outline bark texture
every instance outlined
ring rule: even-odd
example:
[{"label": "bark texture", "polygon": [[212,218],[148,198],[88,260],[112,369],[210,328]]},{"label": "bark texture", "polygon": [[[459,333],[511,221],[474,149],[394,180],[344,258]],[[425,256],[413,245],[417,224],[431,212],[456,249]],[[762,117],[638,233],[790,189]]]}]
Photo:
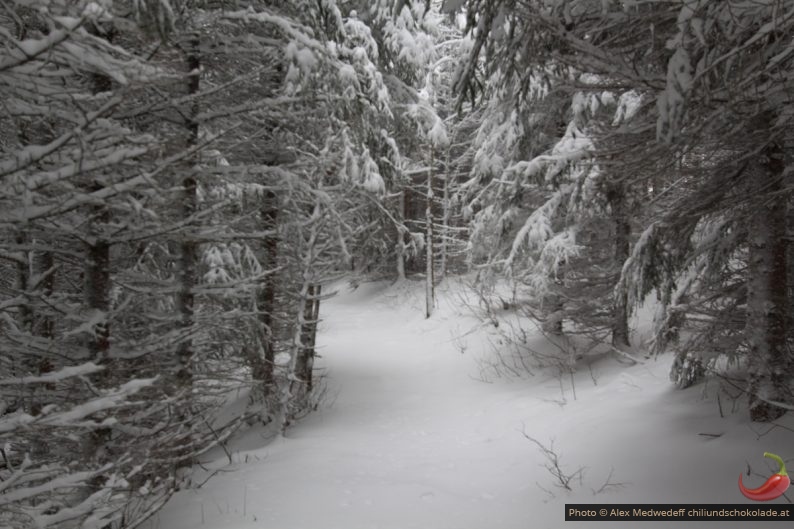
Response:
[{"label": "bark texture", "polygon": [[[254,380],[261,381],[261,395],[265,400],[275,392],[275,381],[274,376],[275,356],[274,315],[276,311],[276,275],[269,272],[263,279],[259,293],[257,306],[261,330],[261,354],[251,359]],[[260,213],[262,226],[268,234],[263,239],[262,244],[264,252],[263,265],[266,271],[272,271],[277,267],[278,255],[278,236],[276,232],[278,217],[278,206],[276,194],[269,190],[265,195]]]},{"label": "bark texture", "polygon": [[747,283],[748,291],[746,332],[749,348],[750,388],[750,414],[753,421],[771,421],[781,416],[786,411],[770,402],[786,399],[786,382],[790,374],[791,362],[786,345],[788,294],[787,282],[786,201],[783,182],[785,166],[782,146],[774,141],[763,152],[759,170],[755,179],[756,191],[763,201],[750,215],[748,239],[749,250]]},{"label": "bark texture", "polygon": [[[197,244],[189,233],[185,233],[180,244],[179,277],[179,291],[177,295],[176,304],[183,336],[177,348],[177,364],[176,379],[179,386],[185,388],[192,386],[193,334],[194,322],[194,290],[197,279]],[[181,219],[188,221],[195,214],[197,207],[197,182],[192,163],[192,157],[188,157],[183,167],[181,205]],[[200,39],[198,33],[189,35],[186,43],[187,93],[192,96],[198,94],[200,86]],[[185,122],[186,136],[185,148],[189,149],[198,144],[198,124],[195,118],[198,114],[198,103],[194,98],[190,104],[188,116]]]},{"label": "bark texture", "polygon": [[433,171],[434,157],[432,157],[429,171],[428,169],[426,203],[426,233],[425,237],[426,253],[426,319],[432,315],[435,302],[434,279],[434,253],[433,249],[434,241],[434,232],[433,227],[434,219],[432,206],[434,198],[433,183]]},{"label": "bark texture", "polygon": [[[626,197],[626,191],[623,184],[619,182],[614,182],[609,185],[606,195],[610,207],[615,236],[614,243],[614,265],[619,272],[630,254],[630,242],[631,226],[629,221],[630,217]],[[626,289],[621,289],[613,300],[612,309],[611,337],[612,345],[620,349],[630,347],[628,319],[629,315],[628,300],[628,293]]]}]

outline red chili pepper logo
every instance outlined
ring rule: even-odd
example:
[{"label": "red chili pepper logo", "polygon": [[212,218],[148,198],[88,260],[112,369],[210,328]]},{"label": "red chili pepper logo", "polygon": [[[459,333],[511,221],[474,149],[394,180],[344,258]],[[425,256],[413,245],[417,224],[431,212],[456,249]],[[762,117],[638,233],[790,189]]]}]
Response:
[{"label": "red chili pepper logo", "polygon": [[753,489],[748,489],[743,485],[741,473],[739,479],[739,488],[743,495],[748,498],[755,501],[768,501],[780,497],[788,488],[790,484],[790,479],[786,471],[785,464],[781,457],[765,451],[764,456],[773,459],[780,465],[780,469],[777,473],[770,476],[764,484],[757,488]]}]

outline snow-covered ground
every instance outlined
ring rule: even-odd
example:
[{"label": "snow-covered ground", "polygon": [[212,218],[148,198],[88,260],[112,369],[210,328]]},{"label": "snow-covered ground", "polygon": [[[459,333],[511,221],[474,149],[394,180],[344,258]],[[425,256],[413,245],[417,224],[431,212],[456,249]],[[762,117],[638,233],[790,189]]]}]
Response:
[{"label": "snow-covered ground", "polygon": [[[144,525],[145,529],[380,529],[510,529],[579,527],[614,527],[615,522],[564,522],[564,503],[751,503],[738,492],[737,479],[750,463],[755,474],[744,481],[754,488],[777,469],[761,456],[766,451],[780,454],[794,468],[793,418],[786,416],[777,428],[749,423],[743,407],[722,395],[720,416],[715,382],[678,392],[668,383],[669,356],[630,367],[606,358],[579,372],[573,380],[540,374],[522,379],[482,378],[482,359],[489,357],[488,328],[477,322],[463,305],[460,288],[441,289],[437,311],[431,319],[424,319],[421,283],[365,284],[354,290],[344,286],[339,296],[323,304],[319,351],[327,375],[328,397],[320,409],[289,430],[286,437],[268,441],[255,429],[230,444],[235,463],[231,466],[223,453],[205,465],[208,469],[224,469],[200,488],[177,493],[165,509]],[[572,491],[563,490],[543,465],[547,462],[538,446],[527,440],[524,433],[553,448],[568,475],[582,468],[582,478],[571,482]],[[623,522],[622,527],[724,527],[726,522]],[[786,523],[732,523],[731,527],[780,527]],[[198,471],[195,481],[201,483],[205,471]]]}]

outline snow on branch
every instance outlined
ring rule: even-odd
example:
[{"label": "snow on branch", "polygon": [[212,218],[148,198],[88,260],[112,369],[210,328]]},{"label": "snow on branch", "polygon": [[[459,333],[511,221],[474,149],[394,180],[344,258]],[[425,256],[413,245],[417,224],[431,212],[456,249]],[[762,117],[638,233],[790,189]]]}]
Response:
[{"label": "snow on branch", "polygon": [[[8,492],[0,488],[0,506],[5,506],[41,495],[41,494],[64,488],[70,488],[82,485],[86,481],[98,473],[95,471],[84,471],[60,476],[35,486],[22,488],[18,488]],[[19,470],[22,470],[30,465],[30,461],[27,457],[25,463]],[[105,468],[100,470],[107,470]]]},{"label": "snow on branch", "polygon": [[26,413],[16,413],[0,418],[0,434],[6,433],[28,425],[35,424],[66,427],[70,426],[85,427],[89,424],[77,422],[95,413],[115,408],[124,405],[127,398],[140,390],[153,384],[158,377],[147,379],[134,379],[114,389],[105,391],[102,396],[74,406],[64,411],[56,411],[56,406],[46,406],[41,413],[35,417]]},{"label": "snow on branch", "polygon": [[542,250],[538,260],[538,264],[542,265],[544,276],[555,275],[561,266],[580,253],[581,247],[576,244],[576,236],[577,230],[576,226],[572,226],[561,232],[556,234],[547,241]]},{"label": "snow on branch", "polygon": [[652,222],[641,234],[634,246],[631,254],[622,266],[620,279],[615,287],[615,298],[625,291],[628,295],[630,306],[639,304],[649,289],[652,278],[647,275],[647,270],[653,270],[655,254],[654,250],[659,238],[661,227],[659,222]]},{"label": "snow on branch", "polygon": [[313,49],[317,52],[327,53],[326,47],[319,41],[310,36],[312,33],[311,29],[300,25],[294,20],[265,11],[254,11],[252,7],[246,10],[236,11],[222,14],[226,18],[235,20],[252,21],[266,23],[275,26],[286,35],[297,41],[305,47]]},{"label": "snow on branch", "polygon": [[504,269],[509,270],[519,252],[524,248],[531,250],[541,248],[548,239],[552,237],[553,232],[552,225],[552,218],[558,210],[562,202],[563,194],[560,189],[552,194],[550,198],[541,206],[534,211],[527,219],[514,238],[510,253],[504,263]]},{"label": "snow on branch", "polygon": [[96,373],[105,369],[103,366],[98,366],[92,362],[88,362],[77,366],[66,367],[54,372],[47,373],[43,375],[35,376],[29,376],[7,379],[0,379],[0,386],[7,385],[45,383],[51,383],[75,377],[84,376]]},{"label": "snow on branch", "polygon": [[13,43],[16,49],[6,50],[7,55],[0,61],[0,72],[12,69],[28,62],[36,60],[40,56],[69,39],[73,30],[82,22],[77,19],[72,19],[72,21],[65,29],[53,31],[41,39],[28,39],[21,41],[17,41],[7,29],[0,27],[0,34],[5,40]]},{"label": "snow on branch", "polygon": [[8,175],[37,163],[62,148],[83,132],[83,130],[121,103],[121,98],[113,98],[96,111],[86,114],[77,127],[63,134],[51,142],[45,145],[30,145],[14,151],[12,158],[4,160],[0,162],[0,177]]},{"label": "snow on branch", "polygon": [[418,103],[408,105],[408,115],[416,121],[418,128],[418,132],[429,141],[437,148],[443,148],[449,146],[449,140],[446,128],[443,121],[432,107],[428,104],[426,100],[422,100]]}]

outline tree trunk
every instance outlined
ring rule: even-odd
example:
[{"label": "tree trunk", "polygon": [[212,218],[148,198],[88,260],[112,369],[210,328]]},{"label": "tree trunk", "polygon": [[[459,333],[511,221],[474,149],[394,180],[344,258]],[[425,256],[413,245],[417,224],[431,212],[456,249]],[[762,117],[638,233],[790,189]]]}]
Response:
[{"label": "tree trunk", "polygon": [[[278,419],[283,434],[293,419],[292,409],[295,402],[298,409],[306,404],[306,398],[309,392],[308,380],[305,376],[307,371],[311,369],[311,359],[314,346],[307,341],[307,326],[312,324],[311,317],[314,313],[313,304],[318,294],[314,295],[316,282],[313,276],[313,269],[316,264],[318,239],[320,235],[321,210],[319,202],[314,206],[308,239],[300,248],[303,252],[300,272],[302,279],[301,289],[298,295],[298,306],[296,307],[297,323],[290,350],[289,379],[283,384],[280,398]],[[302,233],[298,237],[305,237]]]},{"label": "tree trunk", "polygon": [[[178,384],[182,389],[192,386],[193,333],[194,321],[194,296],[193,289],[196,283],[197,271],[197,254],[195,242],[191,240],[190,236],[186,235],[180,246],[179,279],[180,286],[176,301],[177,311],[179,315],[179,324],[184,334],[177,348],[177,362],[176,379]],[[196,211],[196,196],[197,186],[195,178],[190,177],[183,179],[183,191],[181,201],[181,214],[183,219],[189,218]]]},{"label": "tree trunk", "polygon": [[302,352],[298,359],[296,367],[296,376],[304,383],[306,395],[310,394],[313,388],[313,366],[316,353],[315,348],[317,327],[319,315],[321,289],[321,285],[310,285],[308,288],[308,297],[304,309],[304,320],[302,326],[302,337],[301,342],[302,348]]},{"label": "tree trunk", "polygon": [[[86,248],[86,257],[84,273],[84,285],[85,303],[90,312],[89,317],[98,317],[98,322],[95,326],[93,335],[89,338],[87,346],[95,362],[106,362],[108,357],[110,341],[109,310],[110,282],[110,245],[101,230],[110,220],[110,214],[107,206],[98,206],[93,209],[89,230],[89,241]],[[97,191],[103,188],[99,183],[94,183],[91,187],[91,191]]]},{"label": "tree trunk", "polygon": [[[252,359],[252,374],[255,380],[261,383],[261,395],[265,403],[275,390],[274,370],[275,362],[275,348],[273,326],[274,322],[276,291],[276,277],[274,273],[267,273],[264,278],[259,293],[257,307],[259,314],[261,328],[260,332],[262,341],[261,354]],[[277,226],[278,208],[277,198],[274,192],[268,191],[265,195],[261,211],[261,219],[263,230],[269,233],[262,240],[264,253],[263,265],[266,272],[271,272],[276,269],[278,257],[278,237],[276,233]]]},{"label": "tree trunk", "polygon": [[[565,306],[562,297],[556,292],[551,291],[546,297],[543,302],[544,305],[550,307],[549,315],[542,324],[542,330],[555,336],[564,336],[564,331],[563,327],[564,319],[564,312]],[[553,280],[556,285],[562,285],[562,280],[557,279]]]},{"label": "tree trunk", "polygon": [[398,279],[403,281],[406,277],[405,270],[405,256],[406,252],[405,237],[405,209],[406,205],[405,200],[405,191],[403,188],[398,195],[398,202],[399,220],[402,224],[396,227],[397,229],[397,236],[396,257],[397,261],[396,266]]},{"label": "tree trunk", "polygon": [[753,421],[773,421],[786,411],[768,402],[786,400],[786,383],[792,363],[787,350],[787,244],[785,238],[787,200],[783,182],[785,166],[782,147],[779,143],[771,143],[764,151],[760,170],[754,182],[759,194],[766,198],[762,206],[754,206],[749,223],[749,251],[747,277],[748,291],[746,333],[749,346],[750,396],[750,416]]},{"label": "tree trunk", "polygon": [[449,196],[449,174],[445,174],[443,181],[442,217],[442,231],[440,239],[440,258],[439,277],[443,280],[446,276],[447,272],[448,238],[450,237],[449,222],[450,215]]},{"label": "tree trunk", "polygon": [[[46,251],[38,254],[34,257],[34,267],[39,278],[39,287],[46,300],[54,293],[54,260],[52,252]],[[34,325],[33,332],[37,335],[51,340],[54,336],[54,323],[52,318],[44,314],[36,314],[34,318]]]},{"label": "tree trunk", "polygon": [[[197,278],[197,245],[190,233],[185,233],[180,245],[179,280],[180,289],[177,295],[176,304],[183,335],[177,349],[177,363],[176,380],[179,387],[183,389],[188,388],[192,385],[192,378],[194,311],[195,300],[193,291]],[[197,207],[197,181],[194,174],[193,157],[189,157],[181,167],[184,173],[182,178],[181,219],[188,220],[195,214]],[[187,94],[193,96],[199,92],[200,84],[200,67],[199,34],[193,33],[188,37],[186,53],[187,79]],[[187,134],[185,148],[191,148],[198,144],[198,124],[195,120],[199,110],[197,101],[195,98],[191,103],[185,126]]]},{"label": "tree trunk", "polygon": [[[794,329],[794,244],[791,244],[792,237],[794,237],[794,201],[790,195],[786,200],[786,244],[787,274],[786,280],[788,309],[787,312],[787,331]],[[787,154],[787,158],[785,161],[787,167],[794,163],[791,154]],[[790,147],[786,146],[785,153],[794,153],[794,149]]]},{"label": "tree trunk", "polygon": [[[87,318],[96,318],[92,334],[88,339],[87,348],[94,362],[105,366],[106,370],[97,376],[100,387],[112,385],[113,368],[109,366],[110,332],[110,300],[111,278],[110,274],[111,262],[110,250],[111,246],[105,231],[111,220],[110,210],[105,204],[90,207],[87,231],[86,255],[83,274],[84,284],[84,303],[89,312]],[[105,453],[111,438],[111,428],[97,428],[90,431],[89,440],[85,445],[87,458],[99,462],[107,457]],[[92,94],[98,94],[112,90],[112,79],[106,75],[96,74],[92,76]],[[89,481],[89,490],[93,492],[101,488],[103,477],[97,476]],[[96,192],[104,188],[101,181],[94,180],[87,187],[88,192]],[[89,27],[89,32],[96,35],[100,33],[92,23]],[[113,33],[103,36],[111,43]]]},{"label": "tree trunk", "polygon": [[[27,331],[31,330],[32,312],[28,301],[30,274],[28,263],[29,259],[29,252],[21,251],[22,259],[16,266],[16,280],[15,288],[19,294],[26,297],[26,301],[19,306],[18,317],[19,328]],[[24,246],[27,241],[27,235],[23,232],[18,232],[15,237],[15,242],[20,248]]]},{"label": "tree trunk", "polygon": [[[92,215],[88,229],[89,239],[86,251],[87,255],[84,273],[85,284],[84,288],[86,305],[92,313],[104,313],[102,320],[95,326],[95,334],[89,341],[88,348],[94,358],[100,360],[106,358],[109,348],[110,330],[108,320],[110,285],[110,245],[101,231],[102,227],[110,222],[110,213],[107,206],[101,205],[93,208]],[[104,75],[94,75],[92,90],[94,94],[110,91],[112,87],[112,80]],[[94,181],[89,188],[89,192],[101,191],[102,187],[100,182]],[[96,29],[92,27],[92,32],[96,33]],[[107,35],[108,40],[111,40],[111,35]]]},{"label": "tree trunk", "polygon": [[[110,245],[101,232],[103,228],[110,220],[110,214],[106,206],[96,206],[89,227],[89,241],[86,248],[86,258],[84,272],[84,289],[85,303],[90,312],[87,317],[98,319],[93,329],[93,333],[88,339],[87,347],[95,363],[107,366],[109,362],[110,329],[109,322],[110,260]],[[87,458],[98,460],[110,440],[111,432],[110,428],[97,428],[89,432],[89,442],[85,444]],[[112,385],[112,369],[108,369],[98,375],[100,386]],[[101,488],[102,478],[98,477],[90,481],[90,490],[95,491]],[[96,183],[90,190],[95,191],[102,188]],[[95,224],[100,224],[99,229]]]},{"label": "tree trunk", "polygon": [[434,256],[433,245],[434,241],[433,224],[434,221],[432,208],[434,196],[433,185],[433,175],[434,155],[431,150],[431,162],[428,171],[427,182],[426,205],[426,238],[425,242],[426,248],[426,319],[432,315],[434,307]]},{"label": "tree trunk", "polygon": [[[631,230],[629,220],[625,189],[622,183],[614,182],[609,185],[606,196],[610,207],[615,230],[614,257],[614,265],[619,273],[623,265],[630,255],[630,234]],[[611,335],[612,345],[619,349],[630,347],[628,319],[629,314],[628,301],[628,293],[626,289],[621,289],[621,291],[613,300],[612,312]]]}]

